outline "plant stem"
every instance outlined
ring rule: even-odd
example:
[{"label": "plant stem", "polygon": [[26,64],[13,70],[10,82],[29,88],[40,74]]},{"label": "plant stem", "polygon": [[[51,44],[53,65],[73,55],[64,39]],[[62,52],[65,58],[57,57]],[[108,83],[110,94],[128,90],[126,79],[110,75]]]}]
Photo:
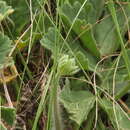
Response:
[{"label": "plant stem", "polygon": [[50,74],[49,79],[48,77],[48,81],[46,85],[44,84],[42,84],[42,88],[43,86],[44,88],[41,98],[40,103],[38,107],[38,108],[34,122],[32,129],[32,130],[36,130],[38,121],[43,110],[43,106],[45,102],[45,100],[48,90],[50,86],[51,78],[52,80],[52,76],[53,70]]},{"label": "plant stem", "polygon": [[60,109],[58,101],[58,94],[59,80],[60,78],[58,74],[56,77],[55,75],[54,82],[53,95],[54,103],[53,101],[54,105],[54,117],[56,130],[62,130],[61,120],[60,113]]}]

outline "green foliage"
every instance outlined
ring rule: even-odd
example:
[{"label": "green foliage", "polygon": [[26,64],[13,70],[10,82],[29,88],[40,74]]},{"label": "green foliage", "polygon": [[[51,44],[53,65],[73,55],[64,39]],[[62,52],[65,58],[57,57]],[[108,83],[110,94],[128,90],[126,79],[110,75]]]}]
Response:
[{"label": "green foliage", "polygon": [[[102,0],[95,1],[91,0],[93,1],[89,0],[91,1],[87,3],[80,13],[78,17],[75,21],[74,25],[71,24],[74,20],[81,6],[80,2],[75,1],[73,6],[67,2],[63,6],[60,10],[60,13],[63,20],[66,25],[70,27],[71,26],[73,26],[72,30],[74,31],[81,40],[85,48],[88,48],[95,56],[99,57],[100,53],[101,53],[101,56],[104,56],[112,53],[119,48],[120,44],[119,45],[119,40],[115,26],[109,13],[108,14],[108,9],[103,7],[104,3]],[[122,6],[123,10],[119,7],[117,7],[117,19],[119,23],[120,28],[123,36],[127,29],[127,21],[128,20],[129,22],[130,18],[130,6],[129,4]],[[102,13],[104,14],[103,19],[93,27],[92,28],[93,21],[95,24],[100,17]],[[127,18],[127,20],[126,21],[126,16]],[[95,9],[90,9],[93,8]],[[92,19],[94,20],[89,20]]]},{"label": "green foliage", "polygon": [[[99,57],[100,54],[97,48],[95,40],[92,33],[91,27],[92,26],[88,24],[87,17],[89,17],[85,15],[88,14],[85,12],[88,12],[89,8],[90,5],[86,5],[85,8],[80,13],[77,19],[75,21],[76,14],[77,16],[77,14],[80,9],[81,5],[80,3],[76,1],[72,7],[69,3],[68,5],[68,3],[63,5],[62,9],[60,9],[60,14],[62,18],[66,25],[70,27],[73,26],[72,28],[73,31],[78,35],[82,42],[85,48],[89,49],[96,57]],[[74,20],[75,20],[74,24],[75,25],[72,25],[72,24]]]},{"label": "green foliage", "polygon": [[97,22],[100,18],[104,9],[105,3],[105,1],[103,0],[95,0],[97,1],[93,0],[88,0],[88,1],[90,4],[92,8],[90,12],[89,11],[89,15],[88,22],[93,24]]},{"label": "green foliage", "polygon": [[[100,88],[107,92],[110,96],[113,92],[113,86],[114,88],[115,99],[118,100],[128,92],[129,88],[129,78],[127,72],[128,66],[128,57],[126,61],[126,55],[121,57],[115,56],[114,61],[111,57],[106,59],[101,63],[97,66],[97,64],[104,56],[114,54],[118,49],[122,49],[120,53],[122,54],[123,49],[119,39],[117,28],[120,28],[123,41],[126,41],[125,37],[124,37],[129,27],[130,15],[130,4],[118,5],[115,7],[117,18],[116,16],[119,26],[116,26],[112,16],[111,11],[109,7],[109,3],[106,3],[102,0],[98,0],[96,1],[92,0],[88,0],[84,6],[81,5],[86,1],[82,0],[78,1],[70,0],[64,0],[63,4],[58,8],[58,12],[61,18],[64,25],[64,29],[67,33],[62,35],[62,30],[58,30],[54,27],[49,29],[47,33],[42,37],[41,43],[44,47],[51,51],[53,58],[54,62],[58,63],[57,66],[57,73],[61,76],[71,75],[80,73],[78,77],[83,77],[92,72],[95,72],[96,76],[96,84],[99,88],[98,93],[99,99],[103,96],[102,105],[100,101],[98,102],[100,106],[107,114],[112,123],[113,127],[117,130],[116,118],[119,118],[119,129],[129,129],[129,125],[127,125],[128,120],[125,116],[123,110],[121,110],[119,105],[116,105],[116,111],[122,113],[118,116],[114,118],[113,107],[110,108],[110,112],[108,109],[108,104],[112,105],[112,101],[109,100],[109,104],[104,98],[104,92],[101,91]],[[60,101],[69,114],[69,118],[74,121],[80,126],[86,120],[88,115],[94,106],[95,102],[95,97],[92,93],[92,90],[88,87],[96,87],[92,84],[90,85],[86,84],[86,86],[80,81],[71,82],[74,80],[67,80],[67,84],[63,89],[60,95]],[[103,114],[99,114],[100,121],[97,122],[97,129],[106,129],[104,122],[100,117],[100,115],[102,119]],[[84,74],[78,70],[88,71],[88,73],[84,72]],[[119,57],[119,65],[116,66],[118,59]],[[66,35],[68,36],[64,41],[64,38]],[[91,120],[91,127],[93,123],[93,120]],[[55,55],[57,52],[57,58]],[[116,75],[114,80],[114,74]],[[67,32],[71,33],[68,35]],[[126,120],[124,123],[123,119]],[[93,79],[93,74],[91,78]],[[123,118],[120,120],[121,116]],[[118,67],[122,69],[118,69]],[[69,86],[70,88],[66,87]]]},{"label": "green foliage", "polygon": [[[130,16],[130,4],[129,0],[122,0],[118,1],[110,0],[64,0],[49,2],[51,1],[37,0],[6,0],[4,1],[0,0],[0,7],[0,67],[4,72],[4,76],[8,78],[8,73],[12,73],[12,70],[6,70],[9,65],[13,63],[13,59],[15,59],[16,66],[18,66],[19,75],[18,84],[16,89],[20,92],[22,85],[27,83],[29,77],[33,77],[34,84],[31,78],[29,80],[31,83],[31,89],[34,88],[32,92],[33,97],[41,92],[41,98],[37,100],[38,103],[32,106],[38,107],[36,115],[34,118],[34,122],[31,122],[31,127],[26,129],[41,129],[41,123],[42,117],[48,117],[44,120],[45,124],[44,129],[48,130],[52,129],[61,130],[66,126],[66,129],[83,130],[91,130],[95,128],[98,130],[105,130],[109,129],[114,130],[130,130],[130,118],[128,113],[130,105],[129,103],[130,99],[130,47],[129,42],[130,38],[129,34]],[[0,106],[2,122],[0,125],[1,129],[6,130],[5,125],[13,126],[16,116],[16,112],[15,108]],[[34,74],[39,75],[39,71],[42,67],[45,71],[42,75],[46,77],[41,77],[39,81],[35,80],[35,76],[28,76],[26,72],[30,74],[30,70],[34,70]],[[9,93],[15,100],[23,97],[21,93],[21,96],[12,95],[14,87],[10,87]],[[6,103],[5,97],[3,93],[3,87],[0,98],[2,105]],[[17,42],[18,46],[12,51],[12,42]],[[40,60],[34,57],[42,57],[43,56],[45,58]],[[41,64],[44,59],[44,69]],[[8,57],[11,51],[12,57]],[[36,98],[28,97],[31,100]],[[38,93],[34,91],[39,89],[40,87]],[[35,116],[35,111],[31,114]],[[44,50],[39,47],[43,46]],[[109,97],[113,97],[114,103],[112,99]],[[21,103],[17,102],[18,106]],[[40,90],[44,87],[43,91]],[[36,86],[32,86],[35,84],[36,82]],[[44,116],[41,116],[42,112]],[[21,73],[23,74],[21,78]]]},{"label": "green foliage", "polygon": [[[60,99],[61,103],[62,103],[68,112],[70,116],[70,119],[74,121],[79,125],[81,125],[82,122],[87,119],[87,117],[89,113],[94,106],[95,101],[95,97],[92,93],[83,91],[71,91],[69,87],[69,83],[67,83],[65,87],[62,91],[60,95]],[[68,80],[67,82],[69,82]]]},{"label": "green foliage", "polygon": [[[53,27],[49,28],[47,34],[45,34],[43,38],[41,40],[41,45],[42,45],[53,53],[53,56],[56,52],[60,51],[58,50],[64,46],[63,44],[62,46],[63,40],[60,34],[57,30],[54,29],[56,28],[51,28]],[[57,38],[59,38],[58,40],[57,42]]]},{"label": "green foliage", "polygon": [[[106,55],[110,54],[119,48],[120,44],[120,39],[119,39],[117,31],[114,23],[112,19],[112,18],[108,12],[107,8],[105,11],[105,16],[103,17],[107,17],[98,24],[96,26],[94,30],[95,30],[95,38],[100,48],[100,51],[102,55]],[[128,21],[130,20],[130,4],[127,5],[123,6],[123,10],[118,7],[117,10],[118,10],[116,14],[117,16],[117,18],[121,32],[122,36],[124,36],[126,32],[128,27],[126,19],[126,16]]]},{"label": "green foliage", "polygon": [[83,53],[79,51],[78,53],[77,51],[76,58],[77,56],[77,60],[80,64],[79,63],[79,67],[81,63],[81,68],[82,66],[84,70],[88,70],[89,68],[89,62],[88,64],[89,60],[88,62],[87,56],[86,58],[85,55]]},{"label": "green foliage", "polygon": [[114,103],[114,106],[110,100],[104,98],[104,100],[103,98],[100,102],[100,104],[102,108],[108,115],[108,116],[110,119],[116,130],[117,129],[124,130],[128,130],[130,129],[129,116],[127,115],[125,115],[125,113],[120,107],[120,106]]},{"label": "green foliage", "polygon": [[[8,36],[4,35],[4,33],[0,32],[0,69],[9,65],[12,63],[11,60],[11,58],[7,58],[8,55],[12,47],[11,45],[11,41]],[[8,6],[5,1],[0,1],[0,22],[6,18],[10,14],[14,11],[11,6]]]},{"label": "green foliage", "polygon": [[58,71],[57,73],[61,76],[66,75],[72,75],[79,71],[79,69],[77,65],[76,67],[76,63],[74,58],[69,58],[69,56],[68,55],[65,55],[61,56],[61,57],[58,62],[57,72]]},{"label": "green foliage", "polygon": [[9,125],[13,125],[15,120],[16,115],[15,108],[11,108],[2,106],[0,106],[1,114],[1,118]]},{"label": "green foliage", "polygon": [[[41,42],[41,45],[44,46],[44,47],[52,52],[52,56],[54,59],[54,54],[58,52],[59,50],[59,53],[65,53],[65,55],[67,54],[71,56],[73,56],[71,51],[72,51],[76,54],[75,56],[78,66],[82,69],[87,70],[94,71],[94,66],[95,68],[96,64],[97,59],[96,59],[89,53],[84,50],[81,46],[79,42],[74,42],[76,43],[71,42],[71,38],[66,41],[65,42],[62,36],[59,32],[55,30],[56,29],[52,27],[50,28],[49,28],[48,32],[44,35],[40,42]],[[67,47],[67,46],[69,42],[70,48]],[[60,54],[59,55],[59,57],[61,57]],[[58,40],[56,39],[59,38]],[[88,65],[87,63],[88,61]]]},{"label": "green foliage", "polygon": [[[16,36],[16,37],[20,35],[24,28],[24,27],[30,23],[30,5],[29,1],[23,0],[19,0],[19,2],[16,0],[5,0],[8,4],[12,6],[12,7],[15,11],[14,12],[11,16],[11,18],[13,21],[14,22],[14,26],[11,26],[12,30],[11,28],[11,32],[15,35],[12,36]],[[32,10],[32,14],[35,13],[36,9],[38,9],[39,6],[37,5],[39,5],[37,1],[38,0],[32,0],[31,3],[33,7]]]}]

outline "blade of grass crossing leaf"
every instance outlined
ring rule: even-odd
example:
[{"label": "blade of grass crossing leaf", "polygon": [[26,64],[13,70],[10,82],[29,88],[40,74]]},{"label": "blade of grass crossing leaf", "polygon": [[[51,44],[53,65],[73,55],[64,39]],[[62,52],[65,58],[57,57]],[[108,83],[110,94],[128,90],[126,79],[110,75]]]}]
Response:
[{"label": "blade of grass crossing leaf", "polygon": [[[63,47],[65,43],[66,46],[70,51],[75,58],[78,62],[80,65],[80,66],[88,80],[91,81],[89,77],[85,71],[84,71],[83,67],[80,63],[80,62],[76,57],[74,53],[69,45],[69,43],[68,45],[66,41],[69,35],[64,39],[62,35],[60,33],[56,27],[55,23],[53,21],[47,13],[45,10],[44,13],[45,13],[47,17],[50,21],[52,24],[56,29],[58,31],[64,42],[63,43]],[[70,29],[70,31],[69,34],[71,31]],[[73,26],[73,25],[72,24],[72,26]],[[72,28],[72,27],[71,26],[71,28]],[[61,52],[61,49],[60,50]]]},{"label": "blade of grass crossing leaf", "polygon": [[[118,34],[121,46],[122,50],[122,53],[125,63],[128,73],[129,79],[130,77],[130,63],[128,55],[126,50],[125,47],[121,34],[120,29],[117,18],[116,14],[116,10],[115,9],[113,0],[110,0],[108,4],[108,8],[110,11],[114,22],[117,30],[117,34]],[[116,99],[118,99],[122,96],[126,94],[130,88],[129,84],[128,86],[124,87],[125,88],[121,90],[118,94],[117,96],[116,94]]]},{"label": "blade of grass crossing leaf", "polygon": [[72,23],[72,24],[69,30],[65,39],[65,41],[66,41],[73,27],[75,23],[75,22],[77,19],[80,13],[88,0],[85,0],[78,12]]},{"label": "blade of grass crossing leaf", "polygon": [[108,4],[108,9],[109,9],[111,14],[116,27],[117,32],[120,42],[122,50],[123,55],[122,53],[125,62],[129,77],[130,79],[130,63],[128,55],[126,50],[125,47],[121,34],[120,28],[118,22],[116,14],[116,10],[115,9],[113,0],[110,0]]}]

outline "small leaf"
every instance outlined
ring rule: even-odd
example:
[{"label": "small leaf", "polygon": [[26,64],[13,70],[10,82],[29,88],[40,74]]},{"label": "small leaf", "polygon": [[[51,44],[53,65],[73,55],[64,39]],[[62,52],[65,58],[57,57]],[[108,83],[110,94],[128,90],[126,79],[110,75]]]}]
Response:
[{"label": "small leaf", "polygon": [[92,93],[85,91],[70,91],[66,86],[62,91],[60,96],[60,100],[61,102],[64,106],[70,115],[70,119],[74,121],[78,124],[81,125],[82,122],[87,119],[87,117],[89,113],[93,107],[95,102],[95,98]]},{"label": "small leaf", "polygon": [[59,76],[60,75],[72,75],[79,71],[79,67],[77,66],[74,58],[70,58],[68,55],[65,55],[61,56],[61,57],[58,62],[58,67],[57,68]]},{"label": "small leaf", "polygon": [[0,1],[0,22],[10,14],[14,11],[11,6],[7,6],[6,2],[4,1]]},{"label": "small leaf", "polygon": [[13,124],[15,120],[16,112],[14,108],[4,107],[5,106],[0,106],[1,112],[1,117],[7,124],[12,125],[13,125]]}]

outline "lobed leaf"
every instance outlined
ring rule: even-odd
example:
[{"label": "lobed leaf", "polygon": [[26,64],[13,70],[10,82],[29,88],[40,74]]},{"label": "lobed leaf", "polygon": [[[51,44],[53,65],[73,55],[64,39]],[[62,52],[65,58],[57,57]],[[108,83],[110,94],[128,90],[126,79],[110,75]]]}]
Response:
[{"label": "lobed leaf", "polygon": [[70,58],[69,55],[65,55],[61,56],[61,57],[58,62],[58,67],[57,68],[58,74],[62,76],[65,75],[72,75],[79,71],[79,68],[76,64],[76,62],[74,58]]},{"label": "lobed leaf", "polygon": [[69,86],[65,87],[62,91],[60,95],[60,100],[63,105],[66,109],[70,115],[69,114],[70,119],[74,121],[79,125],[81,125],[82,122],[86,120],[89,113],[93,107],[95,102],[95,96],[91,93],[87,91],[72,91],[67,87]]},{"label": "lobed leaf", "polygon": [[[80,13],[77,19],[75,21],[76,14],[77,15],[79,10],[80,10],[81,5],[80,3],[76,1],[72,7],[69,3],[64,4],[63,7],[61,7],[60,11],[59,11],[64,23],[65,23],[65,25],[69,26],[69,28],[72,26],[72,30],[76,33],[79,38],[81,39],[82,43],[86,49],[87,49],[94,55],[99,58],[100,54],[98,49],[97,48],[95,39],[94,39],[90,24],[88,24],[88,19],[87,21],[88,17],[86,11],[86,9],[88,13],[91,8],[90,9],[90,4],[86,5],[85,6]],[[75,19],[74,25],[73,26],[72,24]]]}]

